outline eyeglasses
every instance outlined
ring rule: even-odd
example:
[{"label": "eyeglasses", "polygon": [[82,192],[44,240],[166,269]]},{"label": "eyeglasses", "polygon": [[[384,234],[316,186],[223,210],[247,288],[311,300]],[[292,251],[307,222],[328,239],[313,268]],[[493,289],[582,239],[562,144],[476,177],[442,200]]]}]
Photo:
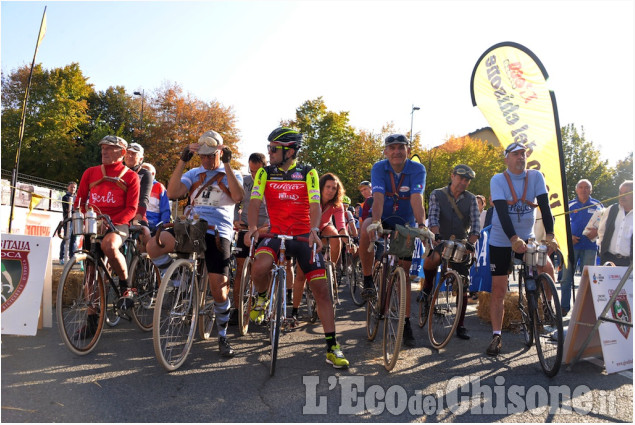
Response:
[{"label": "eyeglasses", "polygon": [[276,145],[268,145],[267,148],[269,153],[273,153],[277,151],[277,150],[284,149],[288,149],[287,147]]},{"label": "eyeglasses", "polygon": [[403,135],[399,134],[397,135],[392,135],[388,136],[385,140],[385,144],[390,144],[396,142],[407,144],[408,144],[408,139]]}]

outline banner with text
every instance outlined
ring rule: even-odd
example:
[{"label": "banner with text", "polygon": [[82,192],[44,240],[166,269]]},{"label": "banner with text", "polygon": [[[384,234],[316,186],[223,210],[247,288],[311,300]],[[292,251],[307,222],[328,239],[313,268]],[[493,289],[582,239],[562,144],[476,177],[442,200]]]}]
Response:
[{"label": "banner with text", "polygon": [[[521,142],[528,146],[527,157],[527,168],[540,170],[545,177],[553,216],[564,213],[568,208],[560,127],[554,93],[547,86],[548,74],[539,59],[527,48],[517,43],[505,42],[490,47],[479,59],[472,73],[471,84],[472,103],[479,108],[489,123],[504,148],[514,142]],[[565,258],[569,259],[569,220],[561,217],[555,221],[555,234]]]}]

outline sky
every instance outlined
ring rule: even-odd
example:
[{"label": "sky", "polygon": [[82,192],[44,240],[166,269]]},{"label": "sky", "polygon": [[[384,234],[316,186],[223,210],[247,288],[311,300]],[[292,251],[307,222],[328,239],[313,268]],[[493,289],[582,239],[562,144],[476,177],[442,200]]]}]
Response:
[{"label": "sky", "polygon": [[[262,1],[210,1],[176,2],[164,1],[114,2],[1,1],[1,65],[3,74],[31,63],[43,10],[47,6],[47,32],[35,60],[48,70],[77,62],[97,91],[121,84],[129,93],[144,90],[147,96],[167,83],[178,83],[185,91],[204,101],[216,100],[234,110],[240,132],[243,163],[251,152],[265,152],[267,135],[283,120],[294,119],[296,109],[304,102],[322,96],[329,111],[348,111],[351,126],[378,134],[386,123],[393,123],[397,131],[419,133],[425,148],[440,145],[451,136],[462,136],[489,125],[470,97],[470,78],[477,60],[490,46],[508,40],[524,45],[540,59],[549,74],[550,88],[554,91],[561,125],[575,124],[613,166],[633,150],[633,108],[634,4],[632,0],[571,1],[485,1],[477,0],[465,1]],[[413,105],[421,108],[412,114]]]}]

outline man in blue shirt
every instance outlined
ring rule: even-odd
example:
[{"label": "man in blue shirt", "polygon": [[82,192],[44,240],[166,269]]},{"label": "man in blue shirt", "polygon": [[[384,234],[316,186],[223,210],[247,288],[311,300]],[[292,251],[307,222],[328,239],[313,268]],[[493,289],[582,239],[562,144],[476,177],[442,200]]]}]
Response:
[{"label": "man in blue shirt", "polygon": [[[233,226],[234,206],[244,198],[243,179],[241,174],[232,170],[230,164],[232,152],[229,147],[223,145],[223,137],[218,133],[210,129],[199,138],[198,143],[193,143],[185,148],[169,181],[167,190],[169,198],[178,199],[189,194],[190,201],[194,214],[207,221],[209,225],[215,225],[219,243],[210,229],[206,235],[206,243],[205,260],[208,272],[210,289],[214,300],[214,309],[219,336],[219,351],[223,357],[231,357],[235,354],[227,339],[226,333],[229,317],[231,303],[228,297],[229,290],[228,275],[231,252],[231,242],[234,235]],[[168,255],[175,250],[175,239],[171,231],[161,232],[160,238],[164,248],[160,248],[153,237],[147,245],[147,252],[163,274],[173,259]],[[184,173],[186,167],[195,152],[200,156],[201,165]]]},{"label": "man in blue shirt", "polygon": [[[361,225],[359,251],[364,278],[364,289],[361,296],[368,299],[376,296],[372,279],[372,270],[374,254],[367,251],[371,241],[375,240],[377,231],[384,227],[393,229],[395,224],[423,227],[425,219],[425,211],[423,205],[423,195],[426,179],[426,170],[422,164],[409,160],[410,150],[407,137],[400,134],[394,134],[386,137],[384,153],[386,158],[374,164],[371,171],[373,202],[371,216],[365,219]],[[414,339],[409,321],[410,309],[410,282],[408,278],[408,287],[406,305],[406,319],[403,337],[404,344],[408,346],[414,346]],[[407,260],[404,265],[404,270],[409,270],[411,261]]]},{"label": "man in blue shirt", "polygon": [[569,216],[572,235],[574,254],[574,258],[573,263],[569,262],[568,266],[565,270],[561,284],[561,295],[562,317],[566,316],[570,310],[571,290],[577,263],[580,261],[582,268],[586,265],[594,265],[596,260],[597,248],[596,242],[590,240],[583,233],[590,219],[597,209],[602,209],[603,207],[599,201],[590,197],[592,190],[592,185],[590,181],[586,179],[581,179],[577,184],[575,189],[576,193],[576,199],[569,202]]}]

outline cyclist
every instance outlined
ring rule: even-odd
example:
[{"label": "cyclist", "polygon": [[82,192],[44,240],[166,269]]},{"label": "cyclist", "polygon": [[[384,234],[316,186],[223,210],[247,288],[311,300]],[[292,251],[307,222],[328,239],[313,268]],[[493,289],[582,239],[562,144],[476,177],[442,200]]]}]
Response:
[{"label": "cyclist", "polygon": [[[327,347],[326,362],[337,368],[347,368],[349,364],[336,340],[335,320],[328,292],[326,277],[322,255],[318,253],[317,262],[311,259],[311,248],[314,243],[321,250],[322,244],[318,236],[320,219],[320,196],[317,172],[310,167],[297,163],[296,158],[302,143],[302,134],[290,128],[281,127],[274,130],[268,137],[269,166],[259,169],[256,175],[248,213],[249,230],[245,236],[245,245],[251,244],[251,235],[258,237],[257,222],[258,212],[263,199],[266,203],[272,233],[307,236],[310,244],[293,240],[288,241],[287,250],[290,256],[295,256],[311,287],[319,309]],[[252,278],[259,295],[253,312],[256,321],[263,317],[266,304],[268,276],[280,245],[279,238],[266,238],[259,244],[252,269]]]},{"label": "cyclist", "polygon": [[[499,354],[502,346],[501,333],[504,310],[504,299],[508,286],[508,277],[512,267],[512,253],[521,260],[526,249],[526,240],[534,237],[533,230],[535,222],[535,208],[539,207],[542,214],[543,222],[550,248],[549,255],[557,245],[554,238],[554,222],[549,202],[544,176],[538,170],[526,169],[526,154],[527,148],[523,143],[513,142],[503,151],[507,169],[502,173],[494,175],[490,182],[490,191],[495,210],[492,219],[492,226],[489,239],[490,259],[490,266],[492,274],[492,292],[490,302],[490,317],[494,336],[486,351],[488,355],[495,356]],[[554,277],[553,266],[549,258],[545,267],[538,267],[539,273],[545,272]]]},{"label": "cyclist", "polygon": [[[101,242],[101,248],[114,272],[118,276],[124,299],[123,308],[130,308],[132,304],[133,292],[129,289],[128,272],[125,258],[119,249],[127,237],[129,229],[128,224],[135,216],[139,200],[139,180],[135,173],[124,165],[123,160],[129,145],[123,138],[109,135],[100,140],[102,165],[87,168],[82,176],[73,207],[80,207],[84,213],[86,204],[94,207],[98,213],[109,215],[117,230],[126,236],[108,230]],[[79,331],[83,338],[90,338],[94,335],[98,325],[98,316],[94,314],[88,314],[86,328]]]},{"label": "cyclist", "polygon": [[[468,238],[466,246],[469,252],[474,252],[474,246],[480,235],[479,210],[475,195],[466,190],[475,177],[475,173],[467,164],[458,164],[452,171],[450,184],[442,188],[438,188],[431,192],[428,212],[429,228],[435,235],[435,248],[428,253],[423,266],[425,277],[422,293],[427,306],[427,300],[432,290],[438,267],[441,262],[441,255],[444,245],[439,243],[440,240],[448,240],[453,235],[460,240]],[[466,290],[463,295],[463,306],[459,318],[459,322],[456,336],[467,341],[470,337],[464,325],[468,294]],[[453,263],[452,267],[462,276],[469,276],[469,271],[466,264],[457,264]]]},{"label": "cyclist", "polygon": [[[364,279],[364,289],[361,294],[365,299],[370,299],[376,296],[372,276],[372,270],[374,259],[374,254],[367,251],[372,240],[376,239],[376,232],[382,229],[382,223],[388,228],[392,228],[396,224],[423,227],[425,220],[425,211],[423,205],[423,195],[426,179],[426,170],[422,164],[409,160],[410,150],[407,137],[400,134],[392,134],[385,138],[385,145],[384,154],[387,158],[374,164],[371,171],[373,202],[371,216],[364,220],[360,233],[359,251]],[[415,345],[409,318],[410,312],[410,279],[408,285],[406,308],[406,316],[403,337],[404,344],[411,347]],[[410,259],[405,259],[403,268],[408,271],[410,267]]]},{"label": "cyclist", "polygon": [[[227,339],[227,328],[231,303],[228,297],[228,275],[231,252],[231,241],[233,237],[233,217],[235,204],[243,199],[242,175],[230,169],[231,151],[228,146],[223,146],[223,137],[218,133],[210,129],[199,138],[198,143],[193,143],[184,149],[168,184],[168,196],[173,199],[178,199],[188,194],[195,213],[210,224],[215,226],[219,236],[219,244],[211,230],[206,233],[206,245],[205,260],[209,276],[210,289],[214,299],[214,309],[219,337],[219,351],[223,357],[232,357],[235,353]],[[161,242],[165,244],[164,248],[159,247],[154,238],[150,240],[147,246],[148,253],[163,275],[173,260],[168,254],[174,251],[176,241],[172,232],[161,232]],[[198,153],[202,165],[183,173],[186,166],[194,153]]]},{"label": "cyclist", "polygon": [[342,201],[345,211],[347,230],[351,237],[358,237],[358,223],[354,215],[355,210],[351,205],[351,199],[345,195]]},{"label": "cyclist", "polygon": [[147,222],[146,213],[149,202],[153,179],[150,171],[142,167],[144,156],[144,149],[139,143],[131,143],[124,158],[125,165],[138,174],[140,182],[139,203],[134,219],[147,226]]},{"label": "cyclist", "polygon": [[153,180],[148,206],[146,214],[150,231],[154,232],[159,223],[167,223],[171,222],[171,216],[170,203],[167,194],[167,190],[164,185],[155,179],[156,173],[155,167],[151,163],[144,162],[141,167],[150,171],[150,173]]},{"label": "cyclist", "polygon": [[[245,246],[244,241],[244,236],[247,231],[248,225],[247,216],[250,199],[256,173],[260,168],[266,166],[266,158],[264,154],[260,153],[253,153],[249,156],[248,163],[249,174],[243,177],[243,187],[245,195],[241,203],[236,205],[234,219],[234,227],[239,229],[236,242],[236,246],[239,250],[236,254],[236,274],[234,283],[233,298],[234,307],[239,305],[240,286],[242,279],[242,273],[245,260],[249,253],[249,247]],[[259,209],[257,226],[260,228],[268,223],[268,216],[264,202]],[[237,309],[233,309],[230,321],[230,325],[234,325],[238,324],[238,313]]]},{"label": "cyclist", "polygon": [[373,202],[372,187],[371,183],[365,180],[359,183],[359,191],[363,198],[361,212],[359,213],[360,221],[362,222],[370,216],[370,211],[372,207]]},{"label": "cyclist", "polygon": [[[346,216],[342,201],[344,197],[344,189],[338,177],[335,174],[327,173],[319,178],[321,215],[319,227],[320,232],[320,236],[348,235],[346,228]],[[291,315],[295,322],[297,321],[299,306],[301,302],[306,277],[302,270],[297,270],[293,286],[293,307]],[[341,239],[334,238],[329,240],[330,244],[331,261],[336,265],[339,258],[341,250]]]}]

